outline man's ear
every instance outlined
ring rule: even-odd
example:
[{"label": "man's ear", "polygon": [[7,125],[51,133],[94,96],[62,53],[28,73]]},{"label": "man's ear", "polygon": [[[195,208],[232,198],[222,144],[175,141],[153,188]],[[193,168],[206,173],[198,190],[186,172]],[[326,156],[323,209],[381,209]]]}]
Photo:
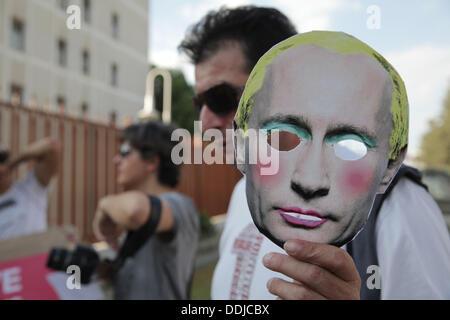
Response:
[{"label": "man's ear", "polygon": [[235,154],[236,166],[244,175],[245,173],[245,143],[246,139],[244,136],[244,132],[242,129],[238,128],[236,123],[234,120],[233,125],[233,141]]},{"label": "man's ear", "polygon": [[377,193],[383,193],[386,191],[397,172],[400,167],[402,164],[406,156],[407,148],[407,144],[400,152],[396,159],[392,160],[391,159],[389,160],[387,169],[383,178],[379,186]]}]

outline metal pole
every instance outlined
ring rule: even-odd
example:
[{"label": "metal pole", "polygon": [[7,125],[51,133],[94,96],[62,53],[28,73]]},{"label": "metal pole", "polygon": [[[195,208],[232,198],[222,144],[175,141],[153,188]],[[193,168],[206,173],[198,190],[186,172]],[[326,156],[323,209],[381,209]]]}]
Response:
[{"label": "metal pole", "polygon": [[155,68],[150,70],[147,76],[146,85],[146,92],[144,102],[144,107],[139,112],[139,118],[142,120],[152,119],[159,120],[161,119],[160,114],[155,108],[154,103],[154,82],[157,76],[162,76],[163,80],[163,104],[162,121],[165,123],[171,123],[171,110],[172,88],[172,79],[170,74],[166,69]]}]

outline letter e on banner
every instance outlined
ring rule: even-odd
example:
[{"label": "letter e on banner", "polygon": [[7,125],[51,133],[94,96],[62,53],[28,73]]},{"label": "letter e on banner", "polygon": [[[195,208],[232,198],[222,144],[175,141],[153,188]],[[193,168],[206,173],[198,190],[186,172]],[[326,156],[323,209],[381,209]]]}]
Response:
[{"label": "letter e on banner", "polygon": [[20,267],[14,267],[12,268],[6,269],[1,272],[0,273],[0,280],[2,284],[1,288],[3,293],[3,294],[8,295],[16,293],[21,291],[22,289],[21,280],[22,282],[21,274],[20,276],[21,271]]}]

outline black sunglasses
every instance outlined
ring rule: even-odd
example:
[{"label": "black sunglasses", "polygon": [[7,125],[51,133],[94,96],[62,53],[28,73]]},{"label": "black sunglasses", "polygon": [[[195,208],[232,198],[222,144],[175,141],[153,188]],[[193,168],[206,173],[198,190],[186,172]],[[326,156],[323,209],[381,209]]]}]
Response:
[{"label": "black sunglasses", "polygon": [[8,161],[9,157],[9,152],[5,150],[1,150],[3,151],[0,151],[0,164],[6,163]]},{"label": "black sunglasses", "polygon": [[204,105],[207,105],[209,109],[213,112],[218,115],[226,115],[238,108],[239,98],[241,94],[245,87],[235,87],[227,83],[222,83],[212,87],[203,92],[200,93],[193,97],[194,108],[195,106],[199,113]]}]

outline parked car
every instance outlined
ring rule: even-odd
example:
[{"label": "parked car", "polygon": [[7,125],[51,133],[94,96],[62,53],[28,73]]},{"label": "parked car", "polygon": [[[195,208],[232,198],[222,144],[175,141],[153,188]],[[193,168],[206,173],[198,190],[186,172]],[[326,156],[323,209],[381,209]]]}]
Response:
[{"label": "parked car", "polygon": [[432,196],[437,200],[446,200],[450,201],[450,175],[445,171],[437,169],[426,169],[422,171],[423,173],[423,182],[427,185]]}]

